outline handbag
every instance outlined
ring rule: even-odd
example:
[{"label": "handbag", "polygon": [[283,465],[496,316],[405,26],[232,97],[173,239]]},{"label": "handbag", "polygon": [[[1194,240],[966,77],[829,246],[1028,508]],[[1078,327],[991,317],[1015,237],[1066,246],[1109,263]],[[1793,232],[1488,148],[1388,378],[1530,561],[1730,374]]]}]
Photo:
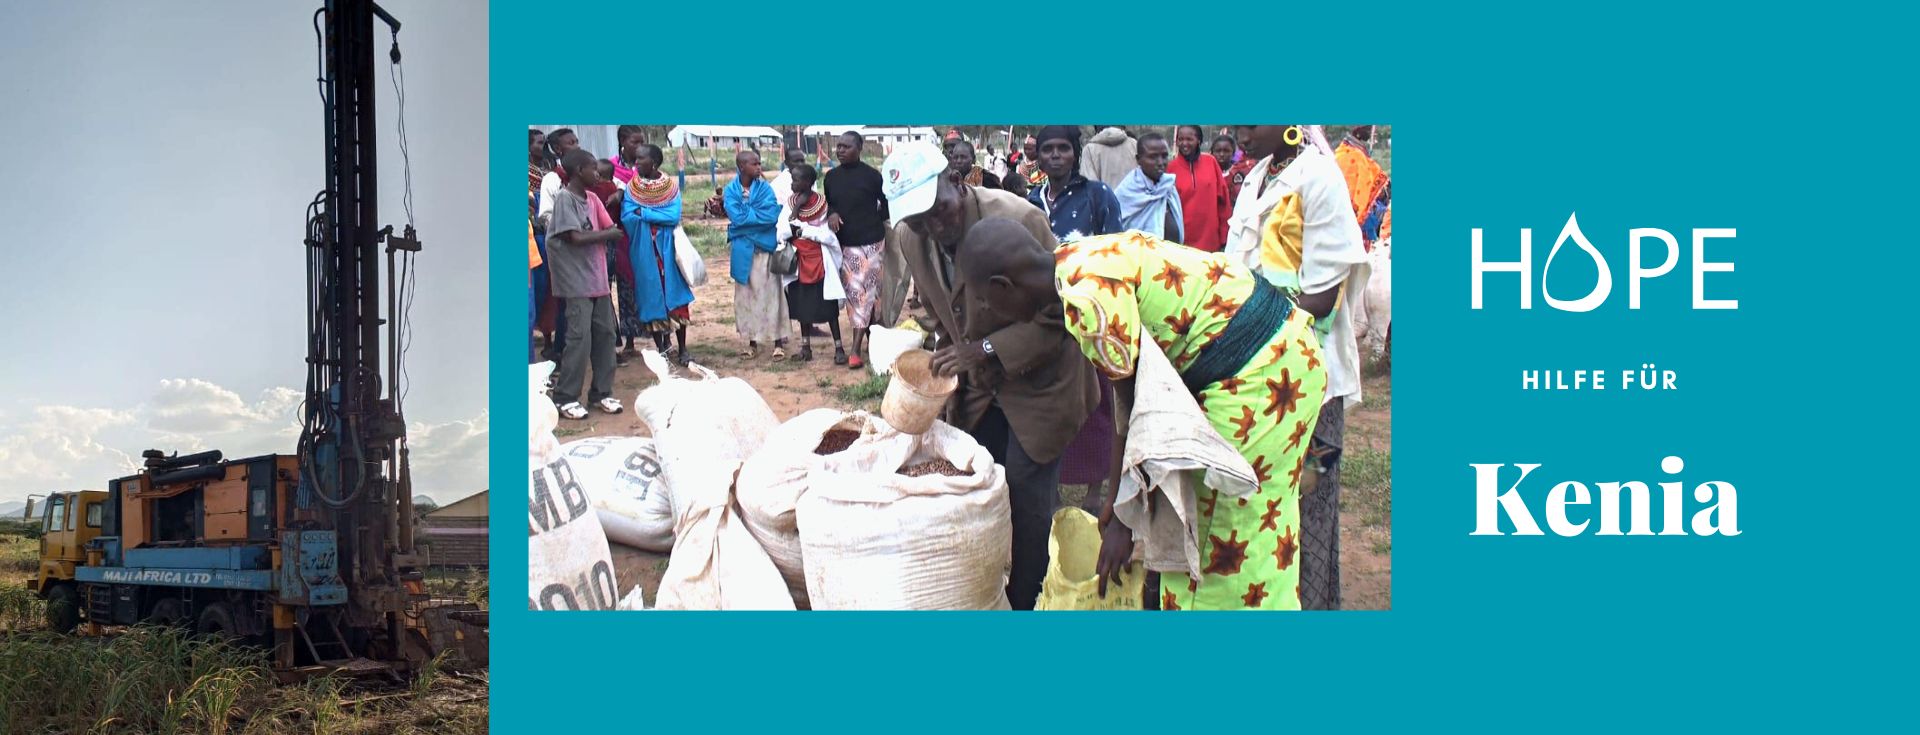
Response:
[{"label": "handbag", "polygon": [[683,278],[690,288],[706,285],[708,278],[706,266],[683,227],[676,225],[674,232],[674,258]]},{"label": "handbag", "polygon": [[780,244],[778,248],[772,252],[769,262],[769,268],[772,274],[778,276],[796,275],[798,266],[796,250],[790,242]]}]

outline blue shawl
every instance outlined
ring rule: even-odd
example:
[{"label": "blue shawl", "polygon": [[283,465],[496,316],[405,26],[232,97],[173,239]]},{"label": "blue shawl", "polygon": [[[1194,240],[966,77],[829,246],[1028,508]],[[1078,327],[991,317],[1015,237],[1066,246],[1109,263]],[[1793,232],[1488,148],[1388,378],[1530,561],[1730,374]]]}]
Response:
[{"label": "blue shawl", "polygon": [[1184,242],[1184,224],[1180,198],[1175,187],[1175,177],[1171,172],[1163,173],[1158,183],[1149,182],[1140,169],[1136,168],[1124,177],[1114,192],[1120,206],[1122,228],[1141,231],[1157,237],[1164,237],[1166,212],[1171,208],[1177,242]]},{"label": "blue shawl", "polygon": [[678,191],[665,203],[649,206],[638,201],[630,187],[622,187],[627,189],[623,196],[621,220],[629,236],[628,251],[635,279],[634,290],[635,312],[643,322],[664,321],[669,311],[691,304],[693,295],[678,267],[675,257],[674,227],[680,222],[682,214],[682,199]]},{"label": "blue shawl", "polygon": [[742,190],[740,181],[737,177],[724,188],[723,200],[730,222],[727,234],[731,251],[730,275],[737,284],[750,283],[754,250],[772,252],[777,249],[776,226],[781,206],[770,185],[759,181],[752,187],[750,194]]}]

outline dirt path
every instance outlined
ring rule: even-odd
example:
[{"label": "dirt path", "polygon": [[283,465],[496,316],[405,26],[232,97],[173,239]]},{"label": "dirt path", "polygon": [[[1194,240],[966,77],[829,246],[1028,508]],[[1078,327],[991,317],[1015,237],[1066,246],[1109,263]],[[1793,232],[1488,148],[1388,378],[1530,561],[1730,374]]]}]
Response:
[{"label": "dirt path", "polygon": [[[1391,598],[1391,484],[1387,474],[1391,444],[1391,379],[1383,374],[1364,380],[1365,402],[1348,416],[1347,463],[1343,478],[1342,549],[1342,582],[1347,609],[1389,609]],[[867,381],[871,372],[832,365],[830,338],[814,337],[816,359],[810,363],[772,363],[763,344],[761,358],[746,362],[735,354],[746,345],[733,326],[733,286],[726,274],[728,263],[725,257],[708,258],[709,284],[696,289],[689,335],[694,360],[725,376],[742,378],[756,388],[782,422],[816,407],[875,408],[878,402],[843,397],[843,390]],[[657,382],[637,356],[616,371],[614,394],[630,408],[621,415],[606,415],[595,411],[586,421],[563,421],[555,435],[563,442],[590,436],[645,436],[648,432],[630,409],[636,395]],[[615,573],[623,595],[639,585],[651,605],[666,565],[667,555],[614,544]],[[1084,487],[1062,488],[1068,503],[1076,503],[1085,493]]]}]

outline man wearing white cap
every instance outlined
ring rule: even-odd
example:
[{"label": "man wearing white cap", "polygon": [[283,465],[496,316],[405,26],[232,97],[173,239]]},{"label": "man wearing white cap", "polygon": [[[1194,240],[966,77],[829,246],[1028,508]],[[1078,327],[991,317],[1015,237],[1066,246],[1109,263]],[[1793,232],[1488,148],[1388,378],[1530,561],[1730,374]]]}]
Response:
[{"label": "man wearing white cap", "polygon": [[949,173],[947,158],[930,142],[916,142],[900,145],[882,165],[883,193],[896,220],[887,246],[905,257],[923,310],[918,319],[936,334],[935,372],[960,376],[960,387],[949,401],[944,418],[949,424],[969,432],[1006,468],[1012,519],[1013,555],[1007,596],[1013,609],[1032,609],[1046,570],[1051,516],[1057,506],[1060,456],[1099,401],[1093,369],[1068,335],[1060,307],[1040,312],[1027,322],[1007,322],[966,296],[952,258],[967,229],[986,218],[1007,218],[1020,223],[1048,249],[1058,246],[1044,213],[1023,199],[1005,191],[967,186]]}]

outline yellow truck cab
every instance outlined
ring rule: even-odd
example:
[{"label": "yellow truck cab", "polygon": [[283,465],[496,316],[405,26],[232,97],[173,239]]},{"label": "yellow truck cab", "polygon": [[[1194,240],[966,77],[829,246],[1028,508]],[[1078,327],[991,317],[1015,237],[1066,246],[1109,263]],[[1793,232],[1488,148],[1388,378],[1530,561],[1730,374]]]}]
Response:
[{"label": "yellow truck cab", "polygon": [[28,583],[48,604],[49,623],[56,631],[65,632],[76,626],[79,619],[77,589],[75,585],[75,568],[88,562],[87,545],[102,533],[107,492],[88,490],[52,494],[47,498],[41,517],[43,530],[38,572]]}]

